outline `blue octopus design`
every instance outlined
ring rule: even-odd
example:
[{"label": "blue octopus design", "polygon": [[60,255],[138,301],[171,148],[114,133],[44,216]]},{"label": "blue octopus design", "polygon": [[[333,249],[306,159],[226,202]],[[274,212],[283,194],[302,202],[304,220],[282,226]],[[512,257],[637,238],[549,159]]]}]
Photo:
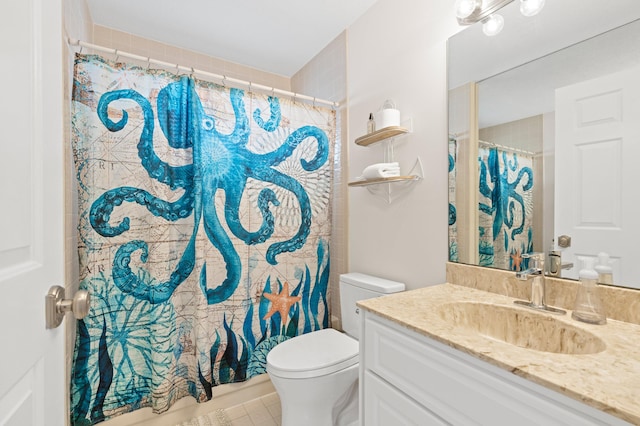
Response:
[{"label": "blue octopus design", "polygon": [[[450,226],[456,223],[457,217],[457,211],[455,205],[451,203],[449,203],[448,225]],[[448,157],[449,159],[449,168],[448,170],[450,174],[454,169],[455,167],[455,162],[454,158],[450,153]]]},{"label": "blue octopus design", "polygon": [[[120,131],[126,126],[128,119],[127,111],[122,109],[122,117],[114,123],[108,116],[108,106],[118,99],[129,99],[135,101],[143,111],[144,125],[137,147],[142,166],[152,178],[175,190],[182,189],[184,193],[178,200],[171,202],[158,198],[143,189],[130,186],[123,186],[106,191],[91,205],[90,222],[95,231],[105,237],[114,237],[130,230],[130,220],[127,216],[118,224],[109,224],[110,217],[115,208],[123,203],[136,203],[145,207],[151,213],[168,221],[175,221],[194,215],[193,232],[181,257],[167,281],[151,285],[139,279],[129,266],[132,253],[141,250],[140,261],[147,262],[148,246],[145,241],[136,240],[125,243],[118,248],[113,261],[112,276],[117,287],[124,292],[154,304],[167,301],[176,288],[190,276],[195,267],[196,235],[201,224],[208,239],[221,254],[226,266],[226,278],[213,289],[207,285],[206,262],[202,267],[199,278],[200,286],[209,304],[219,303],[229,298],[237,288],[241,274],[241,260],[222,224],[214,204],[216,193],[219,189],[225,192],[224,218],[230,231],[248,246],[266,242],[274,231],[274,217],[269,205],[278,206],[279,202],[273,190],[265,188],[260,191],[256,204],[262,215],[262,225],[254,232],[249,232],[242,224],[239,215],[239,206],[248,178],[274,184],[293,193],[298,200],[302,219],[296,234],[288,240],[273,243],[267,249],[266,260],[275,266],[278,254],[296,251],[304,245],[310,230],[312,212],[309,197],[304,188],[298,181],[273,168],[290,156],[302,141],[311,137],[318,141],[315,156],[310,161],[300,159],[302,168],[307,171],[316,170],[327,162],[330,143],[325,132],[314,126],[303,126],[292,132],[277,149],[265,154],[258,154],[247,149],[250,133],[250,128],[244,102],[244,90],[230,88],[230,99],[235,116],[235,127],[228,135],[217,131],[215,118],[206,114],[191,78],[183,77],[178,81],[171,83],[158,92],[157,113],[161,129],[172,149],[192,149],[192,164],[171,166],[159,158],[153,149],[154,115],[150,102],[133,89],[111,91],[101,95],[96,114],[110,132]],[[274,132],[281,122],[280,104],[277,98],[269,96],[270,116],[266,122],[257,107],[253,115],[254,123],[267,132]]]},{"label": "blue octopus design", "polygon": [[[519,168],[517,155],[513,154],[512,160],[508,161],[506,152],[502,151],[503,172],[500,171],[500,163],[497,149],[493,148],[489,150],[487,165],[480,161],[480,193],[491,200],[491,206],[479,202],[479,207],[481,211],[493,216],[493,239],[496,239],[503,224],[511,231],[511,239],[523,232],[525,216],[524,201],[517,189],[522,178],[527,175],[528,180],[522,187],[522,191],[529,191],[533,186],[533,173],[530,167],[523,167],[514,181],[510,182],[508,177],[509,169],[515,171]],[[515,203],[520,204],[523,214],[521,223],[513,229]],[[487,172],[493,188],[488,185]]]}]

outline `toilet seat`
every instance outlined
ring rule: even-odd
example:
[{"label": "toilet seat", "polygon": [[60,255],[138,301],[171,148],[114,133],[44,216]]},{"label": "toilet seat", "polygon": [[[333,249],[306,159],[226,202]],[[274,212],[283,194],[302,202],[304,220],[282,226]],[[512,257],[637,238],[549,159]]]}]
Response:
[{"label": "toilet seat", "polygon": [[359,346],[358,341],[334,329],[324,329],[295,337],[280,344],[271,350],[267,356],[267,372],[278,377],[300,379],[327,375],[345,369],[358,363]]}]

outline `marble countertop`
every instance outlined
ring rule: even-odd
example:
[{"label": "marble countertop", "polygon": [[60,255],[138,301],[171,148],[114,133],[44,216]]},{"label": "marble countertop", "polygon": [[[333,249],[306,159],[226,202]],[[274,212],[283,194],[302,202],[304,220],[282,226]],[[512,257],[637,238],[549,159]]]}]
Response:
[{"label": "marble countertop", "polygon": [[443,317],[441,306],[452,302],[471,302],[505,306],[530,312],[537,312],[525,307],[519,307],[513,304],[514,298],[448,283],[357,302],[358,306],[424,335],[551,389],[634,424],[640,424],[640,406],[637,393],[640,388],[640,325],[608,319],[606,325],[592,325],[573,320],[569,312],[562,316],[552,315],[555,319],[566,323],[571,327],[585,330],[601,339],[607,345],[603,352],[577,355],[545,352],[521,347],[460,329]]}]

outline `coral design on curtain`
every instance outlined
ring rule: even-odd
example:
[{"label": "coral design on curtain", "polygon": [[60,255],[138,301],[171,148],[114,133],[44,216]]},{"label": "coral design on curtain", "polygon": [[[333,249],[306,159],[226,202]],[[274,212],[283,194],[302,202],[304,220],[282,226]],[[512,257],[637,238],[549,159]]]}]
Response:
[{"label": "coral design on curtain", "polygon": [[335,122],[335,111],[244,91],[165,72],[110,62],[97,56],[76,55],[72,112],[73,148],[78,188],[80,287],[90,290],[94,301],[89,315],[78,323],[71,386],[71,416],[73,425],[92,424],[142,407],[151,406],[155,412],[165,412],[177,399],[190,395],[199,401],[211,400],[215,385],[242,381],[265,371],[266,354],[273,346],[293,336],[329,326],[328,300],[330,215]]},{"label": "coral design on curtain", "polygon": [[502,269],[518,270],[528,263],[521,258],[522,254],[531,252],[533,248],[533,189],[534,181],[532,168],[533,158],[528,156],[495,148],[479,147],[479,169],[480,173],[479,190],[479,265],[490,266]]}]

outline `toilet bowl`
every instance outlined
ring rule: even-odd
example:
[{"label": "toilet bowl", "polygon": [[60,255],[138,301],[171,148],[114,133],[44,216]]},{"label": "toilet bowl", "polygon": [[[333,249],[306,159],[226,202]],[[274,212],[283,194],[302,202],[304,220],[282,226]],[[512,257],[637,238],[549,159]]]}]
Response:
[{"label": "toilet bowl", "polygon": [[358,419],[357,393],[358,365],[358,341],[334,329],[325,329],[296,337],[281,344],[272,349],[267,358],[268,362],[267,369],[273,384],[280,397],[282,407],[283,425],[349,425]]},{"label": "toilet bowl", "polygon": [[282,411],[282,426],[347,426],[358,425],[358,417],[359,319],[359,311],[355,305],[357,301],[405,290],[404,284],[358,273],[342,274],[340,280],[341,307],[342,319],[345,333],[332,329],[319,330],[295,337],[280,344],[271,350],[267,356],[267,371],[280,398]]}]

